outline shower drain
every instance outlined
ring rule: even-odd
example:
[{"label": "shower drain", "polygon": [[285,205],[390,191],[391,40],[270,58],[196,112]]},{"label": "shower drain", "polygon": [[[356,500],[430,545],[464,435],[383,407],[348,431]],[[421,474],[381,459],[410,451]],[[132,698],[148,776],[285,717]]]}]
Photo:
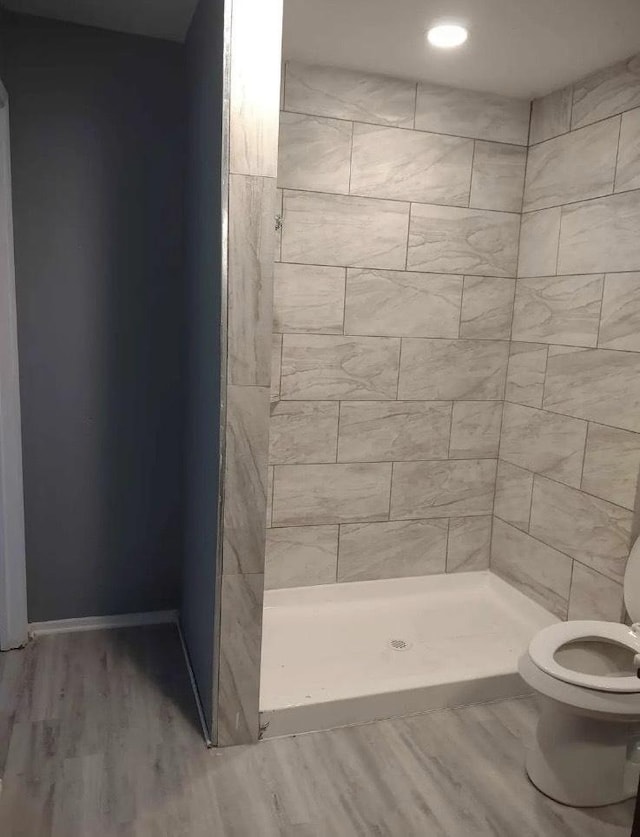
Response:
[{"label": "shower drain", "polygon": [[404,650],[408,650],[410,647],[410,643],[402,639],[393,639],[388,643],[392,649],[400,651]]}]

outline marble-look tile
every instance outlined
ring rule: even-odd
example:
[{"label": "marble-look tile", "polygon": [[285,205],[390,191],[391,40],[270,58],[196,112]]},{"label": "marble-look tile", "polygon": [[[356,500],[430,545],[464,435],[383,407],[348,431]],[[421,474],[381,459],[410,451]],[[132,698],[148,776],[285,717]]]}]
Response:
[{"label": "marble-look tile", "polygon": [[343,401],[340,406],[340,419],[338,449],[338,462],[393,461],[429,459],[447,459],[451,418],[451,402],[388,401],[384,402],[351,402]]},{"label": "marble-look tile", "polygon": [[400,346],[400,338],[309,335],[286,334],[283,339],[281,397],[285,399],[302,400],[339,400],[346,399],[369,400],[396,399]]},{"label": "marble-look tile", "polygon": [[338,581],[359,581],[386,578],[418,576],[445,572],[448,520],[438,520],[398,521],[344,525],[340,527],[340,541],[338,563]]},{"label": "marble-look tile", "polygon": [[300,526],[316,524],[377,521],[388,519],[391,472],[391,463],[370,464],[337,464],[276,466],[274,479],[273,526]]},{"label": "marble-look tile", "polygon": [[640,106],[640,56],[635,56],[591,74],[573,85],[572,129],[576,128]]},{"label": "marble-look tile", "polygon": [[499,400],[503,398],[509,347],[508,342],[486,341],[407,338],[403,340],[401,359],[398,395],[399,399],[456,400],[460,399],[475,400]]},{"label": "marble-look tile", "polygon": [[338,538],[338,525],[333,525],[272,528],[267,532],[265,568],[265,588],[273,589],[331,583],[336,581]]},{"label": "marble-look tile", "polygon": [[232,175],[229,184],[228,325],[228,374],[230,383],[247,386],[269,386],[271,374],[269,348],[272,330],[272,283],[274,256],[275,179]]},{"label": "marble-look tile", "polygon": [[631,351],[640,351],[640,272],[609,274],[605,276],[604,289],[598,346],[604,348]]},{"label": "marble-look tile", "polygon": [[587,427],[587,423],[578,419],[570,418],[541,410],[506,402],[504,406],[504,411],[500,441],[500,458],[510,463],[547,476],[578,488],[580,483]]},{"label": "marble-look tile", "polygon": [[377,268],[403,269],[405,265],[410,204],[394,201],[317,193],[284,191],[284,211],[285,219],[282,240],[282,261],[289,262]]},{"label": "marble-look tile", "polygon": [[613,190],[620,123],[620,117],[616,117],[555,138],[529,148],[524,193],[523,207],[526,212],[610,194]]},{"label": "marble-look tile", "polygon": [[615,191],[618,192],[640,188],[640,108],[622,114],[615,184]]},{"label": "marble-look tile", "polygon": [[635,508],[640,480],[640,434],[591,423],[588,430],[583,474],[581,487],[584,491],[629,509]]},{"label": "marble-look tile", "polygon": [[568,618],[572,620],[597,620],[618,622],[622,621],[624,611],[623,602],[623,589],[621,584],[610,579],[575,561],[570,592]]},{"label": "marble-look tile", "polygon": [[489,568],[492,521],[491,515],[482,517],[472,517],[450,518],[449,527],[446,572],[464,572],[485,570]]},{"label": "marble-look tile", "polygon": [[264,564],[264,523],[266,510],[267,473],[269,434],[269,389],[265,387],[241,387],[230,385],[227,390],[226,447],[223,546],[223,574],[243,572],[262,572]]},{"label": "marble-look tile", "polygon": [[532,145],[566,133],[570,130],[573,90],[571,86],[567,86],[532,101],[529,144]]},{"label": "marble-look tile", "polygon": [[502,277],[465,276],[460,326],[460,336],[465,338],[488,339],[510,339],[515,286],[515,280]]},{"label": "marble-look tile", "polygon": [[280,116],[280,131],[278,161],[278,185],[283,188],[339,193],[349,193],[350,158],[352,135],[352,123],[344,121],[302,114],[282,112]]},{"label": "marble-look tile", "polygon": [[449,457],[453,459],[472,458],[496,457],[498,453],[503,404],[499,401],[456,401],[453,405]]},{"label": "marble-look tile", "polygon": [[640,354],[597,349],[593,350],[576,349],[557,354],[549,353],[543,403],[544,408],[550,410],[620,428],[640,432]]},{"label": "marble-look tile", "polygon": [[537,476],[534,481],[530,528],[531,535],[572,557],[595,570],[617,581],[622,581],[631,543],[632,512],[559,483]]},{"label": "marble-look tile", "polygon": [[343,329],[345,286],[345,272],[344,268],[282,263],[274,265],[273,308],[273,329],[277,332],[293,332],[341,334]]},{"label": "marble-look tile", "polygon": [[524,531],[528,531],[533,483],[533,474],[523,469],[499,459],[498,464],[496,482],[496,491],[494,505],[494,514],[504,521]]},{"label": "marble-look tile", "polygon": [[271,414],[269,428],[269,460],[271,464],[327,463],[336,461],[336,453],[338,426],[339,404],[334,401],[279,401],[271,406]]},{"label": "marble-look tile", "polygon": [[491,570],[532,599],[562,619],[566,620],[572,568],[571,558],[496,518],[494,520],[491,553]]},{"label": "marble-look tile", "polygon": [[637,232],[640,227],[640,189],[607,197],[570,205],[563,207],[558,254],[558,274],[568,274],[633,271],[640,269],[640,237]]},{"label": "marble-look tile", "polygon": [[280,396],[281,357],[282,351],[282,334],[272,334],[271,363],[271,388],[270,397],[272,402],[279,400]]},{"label": "marble-look tile", "polygon": [[487,515],[492,513],[496,467],[496,460],[482,459],[411,462],[394,463],[391,499],[391,519],[415,519]]},{"label": "marble-look tile", "polygon": [[283,206],[283,190],[278,188],[276,191],[276,209],[275,207],[276,219],[274,261],[278,263],[281,259],[281,242],[282,238],[283,216],[284,211]]},{"label": "marble-look tile", "polygon": [[526,146],[528,141],[529,113],[529,101],[427,83],[418,83],[415,124],[416,129]]},{"label": "marble-look tile", "polygon": [[500,210],[521,213],[527,153],[527,148],[499,143],[476,141],[473,162],[472,180],[469,205],[475,208]]},{"label": "marble-look tile", "polygon": [[413,128],[415,93],[415,83],[392,78],[327,67],[287,62],[285,93],[285,110],[378,124]]},{"label": "marble-look tile", "polygon": [[597,343],[604,277],[600,274],[551,277],[539,277],[521,278],[517,280],[513,318],[512,337],[515,341],[559,344],[592,347]]},{"label": "marble-look tile", "polygon": [[505,399],[508,401],[533,407],[542,407],[548,347],[543,344],[511,342],[510,348],[505,391]]},{"label": "marble-look tile", "polygon": [[554,275],[556,272],[558,244],[560,232],[561,210],[560,206],[548,209],[522,214],[521,219],[517,277]]},{"label": "marble-look tile", "polygon": [[273,493],[274,470],[273,466],[269,466],[267,472],[267,493],[266,516],[266,524],[267,528],[271,528],[272,515]]},{"label": "marble-look tile", "polygon": [[468,207],[474,140],[409,130],[356,123],[354,127],[350,188],[351,194],[383,198]]},{"label": "marble-look tile", "polygon": [[347,273],[347,287],[344,328],[346,334],[393,336],[458,337],[463,278],[459,276],[451,275],[415,273],[411,272],[349,269]]},{"label": "marble-look tile", "polygon": [[516,214],[484,210],[417,204],[411,204],[407,269],[484,276],[514,276],[516,272],[520,216]]}]

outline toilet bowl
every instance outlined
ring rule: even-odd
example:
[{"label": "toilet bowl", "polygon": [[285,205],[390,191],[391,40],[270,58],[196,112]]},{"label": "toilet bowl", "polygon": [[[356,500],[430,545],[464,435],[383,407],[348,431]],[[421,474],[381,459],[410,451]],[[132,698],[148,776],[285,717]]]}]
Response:
[{"label": "toilet bowl", "polygon": [[[546,627],[533,638],[526,653],[520,659],[519,670],[523,679],[536,693],[540,711],[534,740],[527,751],[526,770],[533,784],[546,795],[564,804],[580,807],[608,805],[633,797],[636,793],[640,769],[640,626],[593,620],[574,620]],[[624,594],[626,608],[634,622],[640,622],[640,538],[632,548],[625,573]]]}]

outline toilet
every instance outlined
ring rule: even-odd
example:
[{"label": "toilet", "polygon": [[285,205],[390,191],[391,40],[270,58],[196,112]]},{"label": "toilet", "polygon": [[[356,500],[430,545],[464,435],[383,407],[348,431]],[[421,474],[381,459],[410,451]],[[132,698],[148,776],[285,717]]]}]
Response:
[{"label": "toilet", "polygon": [[[535,737],[526,754],[526,770],[533,784],[546,795],[559,802],[576,807],[599,806],[616,803],[636,795],[640,768],[640,624],[630,626],[612,622],[589,620],[573,620],[552,625],[540,631],[533,639],[519,663],[520,675],[536,694],[540,710]],[[634,623],[640,623],[640,538],[632,546],[624,577],[624,600],[627,611]]]}]

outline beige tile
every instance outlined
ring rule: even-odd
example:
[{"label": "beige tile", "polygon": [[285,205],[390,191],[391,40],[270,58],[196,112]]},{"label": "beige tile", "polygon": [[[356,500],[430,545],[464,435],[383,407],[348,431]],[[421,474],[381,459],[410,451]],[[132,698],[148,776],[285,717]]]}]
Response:
[{"label": "beige tile", "polygon": [[524,531],[528,531],[533,483],[533,474],[527,471],[502,460],[498,460],[498,465],[496,483],[496,491],[494,505],[494,514],[506,522]]},{"label": "beige tile", "polygon": [[351,337],[285,334],[283,340],[281,398],[291,400],[337,400],[348,399],[369,400],[396,399],[400,345],[400,338],[372,337]]},{"label": "beige tile", "polygon": [[640,57],[634,56],[590,75],[573,85],[572,129],[576,128],[636,107],[640,106]]},{"label": "beige tile", "polygon": [[576,349],[557,354],[549,354],[543,403],[543,408],[636,432],[640,431],[640,354],[597,349],[592,350]]},{"label": "beige tile", "polygon": [[505,403],[500,440],[500,458],[510,463],[547,476],[572,486],[579,487],[581,476],[587,426],[586,422],[516,404]]},{"label": "beige tile", "polygon": [[573,89],[569,86],[532,101],[530,135],[529,141],[531,145],[547,140],[559,135],[566,133],[570,130]]},{"label": "beige tile", "polygon": [[415,126],[417,129],[526,146],[528,138],[529,116],[529,101],[426,83],[418,83]]},{"label": "beige tile", "polygon": [[620,120],[619,116],[555,138],[529,148],[523,206],[526,212],[609,194],[613,191]]},{"label": "beige tile", "polygon": [[350,188],[351,194],[383,198],[460,206],[468,206],[474,144],[472,140],[417,131],[355,123],[354,128]]},{"label": "beige tile", "polygon": [[284,188],[348,194],[349,188],[350,157],[352,136],[352,122],[294,113],[281,112],[280,117],[280,129],[278,163],[278,185]]},{"label": "beige tile", "polygon": [[391,501],[391,519],[411,519],[484,515],[492,513],[496,466],[495,460],[481,459],[417,462],[399,462],[394,464]]},{"label": "beige tile", "polygon": [[609,274],[605,276],[603,300],[598,345],[603,348],[631,351],[640,351],[640,272],[628,273]]},{"label": "beige tile", "polygon": [[273,330],[277,332],[296,332],[341,334],[343,329],[345,286],[345,272],[344,268],[281,263],[274,266]]},{"label": "beige tile", "polygon": [[271,528],[273,495],[273,488],[274,470],[273,466],[269,466],[267,472],[267,496],[266,519],[266,526]]},{"label": "beige tile", "polygon": [[490,549],[492,525],[492,516],[451,518],[449,522],[449,529],[446,572],[464,572],[485,570],[489,568],[490,560]]},{"label": "beige tile", "polygon": [[400,399],[455,400],[461,399],[474,400],[501,400],[503,396],[509,347],[507,342],[487,341],[431,339],[408,339],[403,339],[398,396]]},{"label": "beige tile", "polygon": [[542,407],[548,347],[542,344],[511,342],[510,347],[505,394],[505,400],[533,407]]},{"label": "beige tile", "polygon": [[632,512],[564,485],[536,476],[534,482],[530,529],[532,535],[608,577],[618,581],[622,580],[631,543]]},{"label": "beige tile", "polygon": [[514,276],[516,272],[520,216],[516,214],[474,209],[417,204],[411,204],[407,269],[484,276]]},{"label": "beige tile", "polygon": [[460,336],[467,338],[492,339],[510,339],[515,285],[515,280],[501,277],[465,276],[460,327]]},{"label": "beige tile", "polygon": [[273,526],[301,526],[315,524],[377,521],[388,519],[391,472],[391,463],[376,464],[346,464],[292,465],[276,466],[274,478]]},{"label": "beige tile", "polygon": [[456,401],[453,405],[449,457],[453,459],[468,458],[496,457],[498,452],[503,403],[496,401]]},{"label": "beige tile", "polygon": [[498,519],[494,519],[491,555],[491,570],[538,603],[562,619],[566,619],[572,567],[572,559]]},{"label": "beige tile", "polygon": [[275,243],[274,260],[277,262],[281,261],[281,243],[282,235],[283,209],[283,189],[276,189],[276,220]]},{"label": "beige tile", "polygon": [[360,267],[401,269],[405,267],[409,210],[409,204],[393,201],[318,193],[284,191],[284,226],[282,240],[282,261],[290,262]]},{"label": "beige tile", "polygon": [[340,541],[338,565],[338,581],[359,581],[376,579],[418,576],[445,572],[448,520],[438,520],[394,521],[381,523],[366,523],[340,526]]},{"label": "beige tile", "polygon": [[596,424],[589,424],[582,482],[582,490],[629,509],[635,508],[640,476],[640,434]]},{"label": "beige tile", "polygon": [[459,276],[391,271],[349,269],[347,273],[347,288],[344,329],[347,334],[394,336],[458,337],[463,278]]},{"label": "beige tile", "polygon": [[271,414],[269,428],[270,435],[269,458],[271,464],[327,463],[336,461],[339,404],[335,402],[309,401],[279,401],[271,406]]},{"label": "beige tile", "polygon": [[338,537],[338,525],[333,525],[276,528],[268,530],[266,542],[265,583],[266,589],[274,589],[332,583],[336,581]]},{"label": "beige tile", "polygon": [[340,424],[338,448],[338,462],[392,461],[447,458],[451,417],[451,402],[418,402],[414,401],[374,402],[343,402],[340,407]]},{"label": "beige tile", "polygon": [[622,114],[622,118],[616,170],[615,191],[617,192],[640,188],[640,108]]},{"label": "beige tile", "polygon": [[569,602],[568,618],[572,620],[599,620],[620,622],[623,617],[623,589],[621,584],[610,579],[575,561],[574,565]]},{"label": "beige tile", "polygon": [[473,172],[469,206],[477,208],[500,210],[521,213],[522,205],[527,150],[523,147],[498,143],[476,141],[473,162]]},{"label": "beige tile", "polygon": [[602,274],[573,276],[521,278],[517,280],[513,319],[512,338],[517,341],[560,344],[593,347],[597,342],[604,278]]},{"label": "beige tile", "polygon": [[554,275],[556,271],[558,243],[560,231],[561,208],[557,207],[523,214],[521,220],[517,276],[521,277]]},{"label": "beige tile", "polygon": [[282,353],[282,334],[272,334],[271,365],[271,402],[279,400],[280,396],[281,355]]}]

